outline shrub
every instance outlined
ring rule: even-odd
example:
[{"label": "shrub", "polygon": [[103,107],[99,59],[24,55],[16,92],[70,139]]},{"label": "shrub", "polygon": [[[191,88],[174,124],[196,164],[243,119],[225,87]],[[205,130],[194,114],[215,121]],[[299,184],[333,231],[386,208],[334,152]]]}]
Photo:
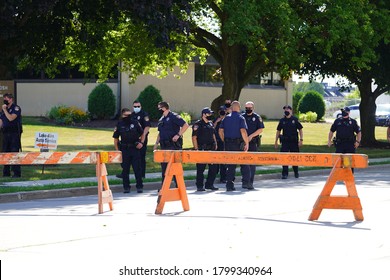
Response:
[{"label": "shrub", "polygon": [[179,113],[182,118],[189,124],[191,123],[191,115],[189,113],[183,112],[181,112]]},{"label": "shrub", "polygon": [[81,109],[77,107],[73,106],[74,107],[69,107],[64,105],[60,105],[51,108],[48,114],[48,118],[54,120],[56,123],[70,125],[75,123],[84,122],[89,120],[89,118],[88,114]]},{"label": "shrub", "polygon": [[314,112],[308,111],[310,112],[304,113],[300,113],[298,119],[299,117],[299,121],[304,122],[309,122],[311,123],[316,122],[317,118],[317,114]]},{"label": "shrub", "polygon": [[149,115],[150,119],[154,120],[159,119],[161,115],[160,114],[157,108],[158,103],[162,101],[162,98],[158,89],[151,85],[149,85],[140,93],[137,100],[141,103],[143,110],[149,113]]},{"label": "shrub", "polygon": [[107,119],[115,115],[116,102],[116,98],[111,89],[108,85],[104,84],[100,84],[94,88],[90,94],[88,98],[88,110],[92,117],[99,119]]},{"label": "shrub", "polygon": [[293,111],[296,115],[297,114],[299,113],[298,109],[298,105],[300,101],[304,95],[306,93],[299,91],[293,94]]},{"label": "shrub", "polygon": [[298,107],[298,111],[302,113],[306,113],[310,111],[315,112],[317,115],[317,120],[320,120],[325,114],[325,103],[322,95],[319,93],[315,91],[308,91],[302,98],[299,102]]}]

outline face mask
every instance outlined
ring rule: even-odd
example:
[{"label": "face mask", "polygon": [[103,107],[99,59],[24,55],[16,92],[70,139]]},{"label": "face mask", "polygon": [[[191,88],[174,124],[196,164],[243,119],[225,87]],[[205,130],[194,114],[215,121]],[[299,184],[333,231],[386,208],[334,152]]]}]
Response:
[{"label": "face mask", "polygon": [[131,121],[131,117],[129,116],[124,117],[122,118],[123,122],[128,123]]},{"label": "face mask", "polygon": [[250,114],[254,111],[251,109],[247,109],[245,110],[247,114]]},{"label": "face mask", "polygon": [[214,118],[212,115],[210,116],[206,116],[207,120],[213,120]]},{"label": "face mask", "polygon": [[7,100],[5,100],[3,101],[5,105],[9,105],[9,101]]},{"label": "face mask", "polygon": [[141,110],[142,109],[138,107],[134,107],[134,109],[133,107],[134,113],[139,113]]},{"label": "face mask", "polygon": [[348,116],[348,112],[344,111],[342,111],[342,116],[344,117]]},{"label": "face mask", "polygon": [[220,110],[219,115],[223,116],[227,113],[225,111],[221,111]]},{"label": "face mask", "polygon": [[290,114],[290,112],[288,111],[284,111],[284,115],[287,116],[291,115]]},{"label": "face mask", "polygon": [[163,115],[164,112],[162,108],[158,109],[160,114]]},{"label": "face mask", "polygon": [[225,103],[225,107],[228,108],[232,107],[231,106],[231,104],[229,103]]}]

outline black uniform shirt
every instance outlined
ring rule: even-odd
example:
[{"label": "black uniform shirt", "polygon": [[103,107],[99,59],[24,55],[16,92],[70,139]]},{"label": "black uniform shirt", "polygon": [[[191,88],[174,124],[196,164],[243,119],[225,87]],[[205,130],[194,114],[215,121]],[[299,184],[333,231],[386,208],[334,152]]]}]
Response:
[{"label": "black uniform shirt", "polygon": [[215,129],[212,121],[210,121],[206,122],[202,119],[194,123],[193,127],[192,136],[196,136],[197,137],[197,141],[199,145],[206,145],[213,144],[214,142]]},{"label": "black uniform shirt", "polygon": [[[263,129],[264,128],[264,124],[261,117],[256,113],[251,113],[253,114],[249,115],[246,113],[244,113],[243,116],[245,118],[248,128],[247,130],[248,136],[253,133],[259,129]],[[258,137],[257,135],[256,137]]]},{"label": "black uniform shirt", "polygon": [[278,131],[282,131],[283,129],[283,136],[286,137],[294,138],[298,139],[298,130],[302,129],[303,127],[301,123],[299,121],[295,116],[291,116],[290,118],[284,117],[281,119],[280,120],[278,125],[277,128]]},{"label": "black uniform shirt", "polygon": [[158,130],[160,134],[160,141],[168,141],[172,140],[173,137],[179,133],[181,127],[186,123],[181,116],[176,113],[170,111],[167,116],[163,116],[159,119],[158,126]]},{"label": "black uniform shirt", "polygon": [[336,132],[336,138],[339,139],[348,140],[348,139],[352,141],[354,140],[355,132],[357,135],[360,131],[360,128],[355,119],[349,118],[345,118],[339,117],[341,118],[336,119],[332,125],[330,130],[333,132]]},{"label": "black uniform shirt", "polygon": [[3,122],[3,131],[6,132],[17,132],[21,133],[21,108],[17,105],[13,103],[7,110],[9,114],[16,114],[17,116],[15,120],[11,121],[10,122],[2,110],[1,113],[0,117]]},{"label": "black uniform shirt", "polygon": [[142,110],[138,113],[133,112],[131,115],[131,118],[134,120],[138,121],[143,129],[145,129],[145,127],[149,127],[151,126],[149,117],[148,113]]},{"label": "black uniform shirt", "polygon": [[120,136],[121,142],[123,144],[134,144],[139,141],[141,134],[142,136],[143,130],[139,122],[136,121],[128,118],[131,118],[129,117],[118,122],[116,126],[114,131],[113,138],[117,138],[117,140]]}]

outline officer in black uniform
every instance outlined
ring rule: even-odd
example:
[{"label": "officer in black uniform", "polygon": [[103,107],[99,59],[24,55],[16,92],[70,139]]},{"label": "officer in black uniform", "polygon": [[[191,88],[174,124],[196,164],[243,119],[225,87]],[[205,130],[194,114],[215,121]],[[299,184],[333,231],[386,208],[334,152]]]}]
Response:
[{"label": "officer in black uniform", "polygon": [[[237,101],[233,101],[231,105],[232,112],[226,116],[223,120],[219,129],[219,133],[221,138],[224,142],[225,146],[225,151],[248,151],[249,144],[248,141],[247,129],[247,125],[244,118],[240,113],[240,103]],[[226,191],[235,191],[234,182],[236,164],[228,164],[227,166]],[[242,183],[243,187],[248,187],[250,180],[250,173],[249,166],[248,166],[242,170]]]},{"label": "officer in black uniform", "polygon": [[[211,151],[215,151],[217,148],[217,144],[213,122],[213,111],[209,110],[211,109],[207,107],[201,111],[202,116],[201,119],[194,123],[193,128],[192,135],[192,139],[193,145],[195,150]],[[219,189],[213,186],[218,170],[218,164],[209,164],[209,167],[207,179],[204,186],[204,172],[207,165],[198,163],[196,165],[197,170],[196,181],[197,191],[205,191],[206,189],[213,190],[217,190]]]},{"label": "officer in black uniform", "polygon": [[[214,122],[215,132],[217,143],[217,150],[220,151],[225,151],[224,144],[218,132],[222,121],[225,118],[226,114],[226,110],[225,106],[220,106],[219,111],[219,115],[215,120]],[[218,167],[217,174],[219,171],[220,179],[220,183],[225,183],[226,185],[226,165],[224,164],[219,164]]]},{"label": "officer in black uniform", "polygon": [[[137,192],[142,194],[143,190],[143,186],[141,164],[141,151],[144,141],[143,135],[143,130],[139,122],[131,119],[131,110],[125,107],[122,111],[122,119],[117,124],[115,128],[113,136],[115,149],[122,151],[122,165],[123,183],[124,193],[129,193],[131,187],[129,178],[130,166],[132,166],[135,175]],[[120,143],[118,142],[120,137]]]},{"label": "officer in black uniform", "polygon": [[[257,152],[259,148],[261,134],[264,128],[264,124],[262,120],[261,116],[254,112],[254,104],[251,100],[245,103],[245,112],[243,115],[246,121],[248,128],[247,130],[249,145],[248,151],[253,152]],[[250,181],[247,187],[250,190],[254,189],[253,185],[256,169],[256,165],[248,165],[250,172]],[[243,172],[242,169],[244,167],[241,167],[241,173]]]},{"label": "officer in black uniform", "polygon": [[361,131],[359,126],[356,120],[349,117],[350,109],[346,107],[340,111],[342,111],[342,116],[336,119],[332,125],[329,132],[328,137],[328,146],[330,147],[332,144],[332,140],[334,132],[336,132],[335,144],[336,148],[336,153],[355,153],[356,147],[357,149],[359,145],[361,140]]},{"label": "officer in black uniform", "polygon": [[[154,146],[154,150],[157,150],[159,144],[162,150],[181,150],[183,143],[183,135],[189,126],[185,120],[178,114],[170,111],[170,107],[168,103],[164,101],[158,103],[158,110],[161,112],[162,116],[159,120],[158,125],[158,129],[159,133],[157,137],[156,142]],[[165,174],[167,163],[161,163],[162,171],[162,183],[165,178]]]},{"label": "officer in black uniform", "polygon": [[[21,109],[18,105],[14,104],[14,99],[12,94],[7,93],[3,95],[4,103],[2,106],[2,109],[0,113],[0,128],[2,128],[3,138],[2,152],[17,152],[21,151],[21,135],[22,131],[21,114]],[[21,177],[21,169],[20,165],[5,165],[3,169],[3,177],[11,177],[11,169],[13,173],[13,178],[17,178]]]},{"label": "officer in black uniform", "polygon": [[[292,115],[292,108],[289,104],[283,107],[285,117],[281,118],[277,127],[275,142],[275,150],[278,146],[279,139],[282,145],[280,151],[281,152],[299,152],[299,147],[301,147],[303,142],[303,126],[296,117]],[[282,171],[282,179],[287,179],[288,175],[288,166],[283,166]],[[293,166],[295,178],[299,178],[298,166]],[[299,139],[298,136],[298,131],[299,133]]]}]

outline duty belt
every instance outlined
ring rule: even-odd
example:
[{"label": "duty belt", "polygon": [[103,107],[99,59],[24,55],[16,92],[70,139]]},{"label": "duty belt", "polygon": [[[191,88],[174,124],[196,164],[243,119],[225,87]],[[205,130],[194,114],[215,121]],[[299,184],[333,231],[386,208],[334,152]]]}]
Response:
[{"label": "duty belt", "polygon": [[240,138],[225,138],[224,141],[226,143],[241,143],[242,141],[242,139]]}]

